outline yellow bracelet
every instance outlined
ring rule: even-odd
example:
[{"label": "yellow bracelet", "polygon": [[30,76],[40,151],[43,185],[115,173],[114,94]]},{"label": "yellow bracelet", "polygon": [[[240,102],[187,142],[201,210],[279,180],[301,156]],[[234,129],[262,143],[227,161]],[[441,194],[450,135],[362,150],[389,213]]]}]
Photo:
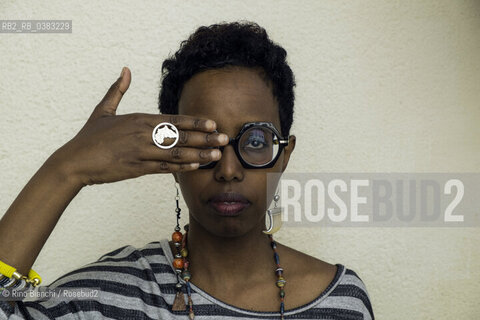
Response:
[{"label": "yellow bracelet", "polygon": [[28,272],[28,277],[26,277],[17,272],[15,268],[1,261],[0,262],[0,274],[5,276],[9,278],[14,278],[18,280],[23,279],[34,286],[36,286],[40,284],[42,280],[40,276],[32,269]]}]

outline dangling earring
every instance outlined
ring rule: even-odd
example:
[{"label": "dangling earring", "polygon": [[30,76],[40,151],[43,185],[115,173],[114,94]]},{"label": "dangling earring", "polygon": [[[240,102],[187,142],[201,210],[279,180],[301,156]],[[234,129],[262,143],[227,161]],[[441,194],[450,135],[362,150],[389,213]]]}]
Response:
[{"label": "dangling earring", "polygon": [[281,228],[282,224],[282,207],[277,207],[278,201],[280,197],[277,192],[274,197],[274,208],[268,209],[266,213],[269,218],[269,225],[268,229],[263,231],[263,233],[268,234],[272,234],[276,232]]},{"label": "dangling earring", "polygon": [[176,294],[172,308],[173,311],[182,311],[186,310],[186,305],[182,289],[182,284],[180,281],[180,276],[183,270],[183,261],[181,253],[183,236],[180,231],[181,229],[179,223],[181,210],[179,206],[179,193],[178,184],[179,183],[175,182],[176,194],[175,201],[176,199],[176,210],[175,208],[176,216],[176,221],[177,221],[174,233],[172,235],[172,240],[174,243],[177,252],[174,258],[173,265],[175,269],[177,278],[177,282],[175,287],[176,291]]}]

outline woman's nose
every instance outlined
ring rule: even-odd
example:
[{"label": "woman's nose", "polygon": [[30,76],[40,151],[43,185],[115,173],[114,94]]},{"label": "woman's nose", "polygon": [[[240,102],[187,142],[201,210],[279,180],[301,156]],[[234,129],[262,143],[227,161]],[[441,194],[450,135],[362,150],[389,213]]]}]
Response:
[{"label": "woman's nose", "polygon": [[235,179],[239,180],[243,180],[243,167],[236,154],[233,146],[229,144],[221,147],[222,149],[222,154],[221,158],[217,163],[215,167],[215,176],[217,180],[231,181]]}]

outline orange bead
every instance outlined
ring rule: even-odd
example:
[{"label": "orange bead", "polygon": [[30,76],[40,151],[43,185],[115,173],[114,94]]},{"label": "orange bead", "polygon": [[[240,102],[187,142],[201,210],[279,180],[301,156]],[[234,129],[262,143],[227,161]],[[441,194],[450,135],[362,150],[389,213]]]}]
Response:
[{"label": "orange bead", "polygon": [[177,231],[172,234],[172,241],[175,242],[181,242],[183,237],[182,233],[178,231]]},{"label": "orange bead", "polygon": [[173,260],[173,264],[174,268],[178,269],[182,269],[184,265],[184,262],[182,258],[177,258]]}]

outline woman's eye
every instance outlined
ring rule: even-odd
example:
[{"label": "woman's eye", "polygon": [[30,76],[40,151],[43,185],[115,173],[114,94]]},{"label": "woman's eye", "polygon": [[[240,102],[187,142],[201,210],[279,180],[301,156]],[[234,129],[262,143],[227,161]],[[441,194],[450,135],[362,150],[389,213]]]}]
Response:
[{"label": "woman's eye", "polygon": [[255,136],[250,136],[246,143],[244,147],[246,148],[255,149],[260,149],[268,146],[268,145],[263,137]]},{"label": "woman's eye", "polygon": [[255,140],[255,139],[251,141],[249,141],[249,145],[248,143],[247,147],[250,146],[254,148],[261,148],[265,143],[261,141]]},{"label": "woman's eye", "polygon": [[255,128],[251,129],[241,138],[240,143],[241,148],[246,152],[257,152],[259,151],[264,152],[270,147],[271,141],[271,135],[263,129]]}]

